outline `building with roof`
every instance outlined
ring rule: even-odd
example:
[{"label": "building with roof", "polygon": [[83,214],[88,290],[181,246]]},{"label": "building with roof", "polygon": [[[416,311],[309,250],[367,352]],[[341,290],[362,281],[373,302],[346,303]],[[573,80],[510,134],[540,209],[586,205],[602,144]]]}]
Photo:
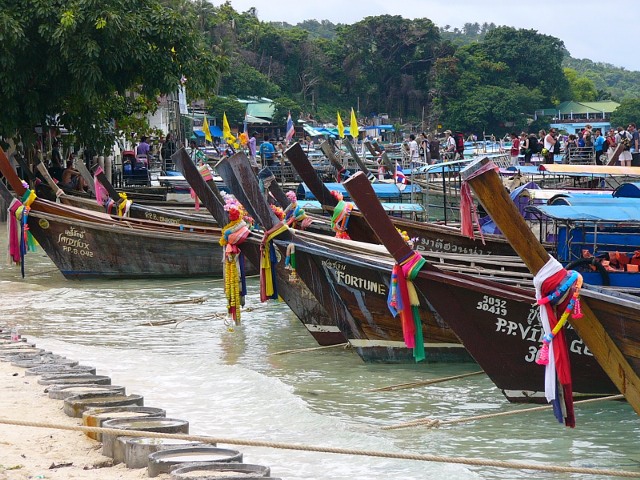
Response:
[{"label": "building with roof", "polygon": [[611,128],[610,118],[611,114],[620,104],[611,100],[592,102],[565,101],[553,108],[536,110],[534,117],[536,120],[542,116],[551,116],[550,128],[555,128],[559,131],[563,130],[571,134],[581,132],[587,124],[591,125],[594,129],[600,129],[603,133]]}]

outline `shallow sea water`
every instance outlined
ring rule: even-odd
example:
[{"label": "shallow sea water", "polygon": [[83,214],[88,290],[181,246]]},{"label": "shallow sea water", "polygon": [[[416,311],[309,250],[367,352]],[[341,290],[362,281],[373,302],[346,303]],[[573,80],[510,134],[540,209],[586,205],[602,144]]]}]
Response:
[{"label": "shallow sea water", "polygon": [[[145,396],[145,405],[165,408],[169,417],[189,420],[191,433],[226,438],[294,443],[315,446],[514,461],[551,465],[629,470],[640,473],[640,419],[625,402],[607,402],[577,407],[577,427],[571,430],[557,423],[550,411],[521,414],[432,429],[423,427],[382,431],[381,427],[427,417],[444,420],[518,409],[524,406],[509,404],[484,374],[423,387],[392,392],[370,392],[373,388],[479,371],[475,364],[366,365],[353,351],[337,348],[274,356],[282,350],[316,347],[315,342],[283,302],[259,303],[257,279],[249,279],[248,311],[243,312],[241,325],[230,332],[224,321],[225,304],[221,280],[178,279],[159,281],[72,281],[64,279],[41,250],[27,255],[25,280],[16,267],[0,266],[0,324],[20,324],[21,332],[40,346],[98,368],[98,374],[111,375],[113,384],[127,386],[127,392]],[[591,476],[470,466],[240,446],[233,447],[242,451],[246,462],[271,466],[272,475],[289,480],[316,479],[353,480],[386,479],[415,479],[608,478]],[[203,304],[171,304],[205,296]],[[148,323],[174,319],[178,324],[155,326]],[[0,249],[6,252],[6,238],[1,235]]]}]

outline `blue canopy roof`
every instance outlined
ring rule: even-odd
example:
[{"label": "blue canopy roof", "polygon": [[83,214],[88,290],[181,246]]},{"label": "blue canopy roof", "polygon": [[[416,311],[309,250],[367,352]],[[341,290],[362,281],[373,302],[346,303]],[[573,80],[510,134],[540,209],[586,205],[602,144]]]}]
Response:
[{"label": "blue canopy roof", "polygon": [[640,198],[640,183],[635,182],[633,183],[625,183],[619,186],[614,190],[613,195],[615,197],[638,198]]},{"label": "blue canopy roof", "polygon": [[[221,128],[215,125],[211,125],[209,128],[210,130],[211,136],[214,137],[222,138],[223,134]],[[205,137],[205,133],[203,130],[199,129],[194,129],[193,132],[197,137],[201,137],[203,138]]]},{"label": "blue canopy roof", "polygon": [[[384,202],[382,205],[385,211],[393,213],[406,212],[412,212],[423,213],[425,210],[422,205],[415,203],[400,203]],[[319,201],[315,200],[300,200],[297,205],[306,210],[320,210],[322,209]],[[357,211],[357,206],[355,208]]]},{"label": "blue canopy roof", "polygon": [[574,221],[601,222],[629,222],[640,223],[640,204],[633,206],[627,204],[623,206],[617,206],[605,205],[598,208],[594,209],[593,205],[580,205],[576,206],[560,205],[550,205],[535,207],[536,210],[555,220]]},{"label": "blue canopy roof", "polygon": [[[640,198],[613,197],[606,195],[596,195],[598,194],[589,195],[585,194],[581,195],[570,195],[562,194],[551,198],[548,202],[549,205],[567,205],[578,206],[582,205],[586,206],[589,205],[593,207],[608,206],[620,206],[618,207],[630,206],[640,208]],[[640,218],[640,209],[638,215]]]},{"label": "blue canopy roof", "polygon": [[[409,195],[413,189],[413,193],[420,193],[422,190],[420,186],[414,184],[406,185],[406,188],[401,192],[395,184],[380,183],[376,183],[371,185],[379,199],[400,199],[405,195]],[[304,183],[301,183],[298,187],[296,193],[298,197],[307,200],[314,200],[315,197]],[[343,195],[345,199],[350,199],[349,193],[343,185],[338,183],[325,183],[325,185],[329,191],[337,191]]]}]

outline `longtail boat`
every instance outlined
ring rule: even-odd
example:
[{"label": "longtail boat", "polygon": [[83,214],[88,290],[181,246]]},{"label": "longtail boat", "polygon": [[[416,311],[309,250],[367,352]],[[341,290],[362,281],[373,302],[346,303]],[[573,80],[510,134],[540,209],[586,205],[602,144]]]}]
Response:
[{"label": "longtail boat", "polygon": [[413,362],[420,358],[429,361],[471,361],[470,357],[450,328],[426,304],[421,310],[421,328],[429,332],[428,339],[418,342],[419,352],[406,347],[401,324],[391,314],[387,305],[388,288],[391,282],[391,271],[392,263],[387,252],[381,246],[333,238],[309,232],[280,229],[282,225],[266,202],[246,156],[238,153],[229,159],[222,160],[215,168],[226,184],[255,219],[268,231],[281,232],[271,240],[284,258],[293,245],[297,267],[297,275],[306,285],[320,303],[324,305],[336,325],[363,359],[369,362]]},{"label": "longtail boat", "polygon": [[[286,269],[284,263],[279,262],[275,265],[278,287],[278,293],[318,343],[323,346],[345,343],[346,339],[331,319],[324,306],[313,295],[302,282],[289,282],[291,271]],[[183,147],[170,157],[177,170],[181,172],[202,201],[204,206],[211,214],[218,224],[223,226],[229,224],[229,219],[224,207],[224,201],[214,182],[205,180]],[[260,239],[249,238],[238,247],[253,265],[260,265]]]},{"label": "longtail boat", "polygon": [[[569,318],[570,323],[616,386],[636,412],[640,415],[640,304],[635,297],[610,291],[606,289],[587,285],[580,290],[581,318]],[[519,216],[515,214],[516,208],[502,189],[494,166],[487,158],[475,162],[462,172],[463,179],[469,184],[482,204],[534,275],[540,291],[540,301],[553,302],[554,288],[565,288],[566,279],[573,275],[563,270],[547,252]],[[562,332],[562,328],[557,335],[552,332],[546,331],[549,336],[546,343],[550,351]],[[577,288],[575,284],[565,295],[576,295]],[[557,275],[561,283],[558,287],[553,275]],[[550,319],[550,328],[554,328],[554,324]],[[558,308],[569,308],[562,305]]]},{"label": "longtail boat", "polygon": [[[509,400],[523,402],[544,402],[544,370],[534,362],[543,333],[534,306],[535,298],[531,289],[518,288],[476,277],[453,272],[445,272],[427,263],[414,272],[411,281],[419,294],[421,302],[429,302],[456,333],[472,355],[491,379]],[[359,205],[369,223],[398,264],[402,266],[416,259],[417,254],[398,233],[394,225],[384,213],[364,174],[358,173],[345,182],[352,196]],[[615,388],[576,333],[571,330],[566,333],[571,346],[570,356],[574,367],[574,385],[575,391],[588,396],[615,393]]]},{"label": "longtail boat", "polygon": [[[459,229],[449,226],[431,223],[425,223],[394,217],[392,219],[397,228],[406,232],[409,237],[414,239],[416,249],[423,251],[432,251],[450,253],[468,253],[490,255],[514,255],[514,251],[505,239],[496,235],[484,235],[484,243],[478,234],[474,239],[461,235]],[[331,214],[339,202],[328,190],[311,165],[301,146],[296,143],[286,150],[285,154],[300,176],[319,202]],[[361,213],[351,212],[347,228],[350,238],[357,241],[379,243],[378,239],[372,233]]]},{"label": "longtail boat", "polygon": [[[0,148],[0,169],[18,197],[29,203],[30,209],[27,220],[29,231],[65,277],[70,279],[99,278],[119,279],[126,278],[156,278],[205,276],[221,277],[222,273],[222,250],[219,244],[220,230],[203,227],[184,227],[156,222],[118,217],[59,204],[38,197],[25,187],[11,166],[4,152]],[[14,201],[8,189],[2,184],[2,195],[10,204]]]},{"label": "longtail boat", "polygon": [[[85,195],[77,195],[72,191],[62,189],[55,183],[42,163],[38,163],[36,167],[53,193],[52,198],[58,198],[63,204],[94,211],[112,214],[117,214],[119,203],[126,201],[126,195],[122,196],[107,179],[105,173],[97,173],[94,178],[106,189],[108,197],[99,202],[94,198],[89,198]],[[127,209],[127,217],[180,225],[191,225],[216,227],[217,223],[209,216],[193,214],[174,209],[149,206],[130,200]],[[87,170],[85,179],[89,178],[93,187],[94,179]]]}]

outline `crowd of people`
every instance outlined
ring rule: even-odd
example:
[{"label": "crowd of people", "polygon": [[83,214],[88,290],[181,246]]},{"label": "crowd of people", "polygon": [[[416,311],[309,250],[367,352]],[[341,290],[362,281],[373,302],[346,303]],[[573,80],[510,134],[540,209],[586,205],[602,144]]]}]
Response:
[{"label": "crowd of people", "polygon": [[631,166],[633,153],[640,152],[640,138],[635,123],[630,123],[627,128],[620,126],[603,134],[600,129],[595,129],[588,123],[583,130],[574,134],[562,135],[553,127],[547,132],[541,129],[537,135],[523,132],[519,135],[511,133],[512,144],[510,153],[513,165],[518,165],[521,160],[526,164],[530,164],[533,155],[538,155],[543,158],[544,163],[554,163],[556,155],[562,155],[563,163],[589,163],[594,162],[599,165],[606,164],[613,156],[618,146],[622,144],[623,148],[617,160],[617,164],[623,166]]}]

